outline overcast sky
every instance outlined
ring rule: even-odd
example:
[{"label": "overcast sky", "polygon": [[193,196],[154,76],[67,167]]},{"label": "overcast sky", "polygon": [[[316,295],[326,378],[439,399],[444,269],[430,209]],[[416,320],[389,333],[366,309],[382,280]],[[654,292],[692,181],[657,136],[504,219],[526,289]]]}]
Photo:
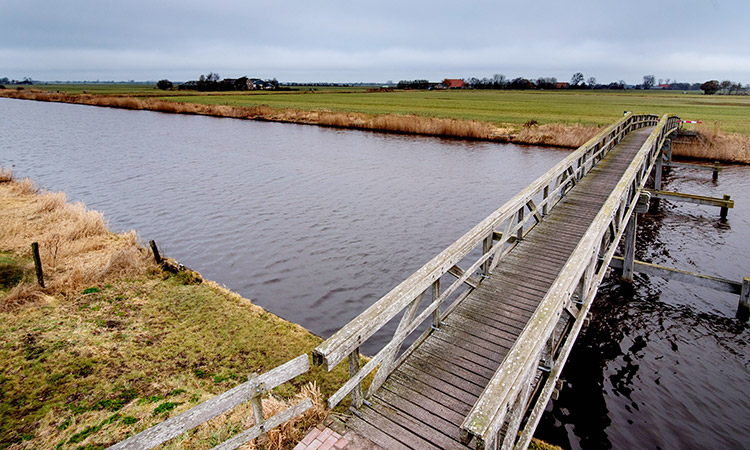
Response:
[{"label": "overcast sky", "polygon": [[0,0],[0,77],[46,80],[189,80],[212,71],[224,77],[248,76],[300,82],[327,81],[340,82],[393,80],[425,78],[435,82],[445,78],[491,77],[496,72],[510,77],[554,77],[567,82],[578,71],[601,82],[624,80],[635,85],[648,73],[659,78],[694,82],[717,78],[750,83],[750,0],[611,1],[603,0],[552,1],[544,0],[447,1],[443,0],[362,3],[351,1],[172,1]]}]

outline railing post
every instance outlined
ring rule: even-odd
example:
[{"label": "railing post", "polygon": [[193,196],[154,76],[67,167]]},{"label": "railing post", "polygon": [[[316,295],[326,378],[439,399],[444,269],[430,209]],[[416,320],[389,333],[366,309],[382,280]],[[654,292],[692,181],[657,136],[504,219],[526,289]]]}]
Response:
[{"label": "railing post", "polygon": [[517,216],[518,214],[518,225],[520,225],[519,229],[517,231],[517,240],[520,241],[523,239],[523,229],[524,229],[523,225],[524,217],[524,206],[522,206],[519,210]]},{"label": "railing post", "polygon": [[[493,238],[494,234],[492,231],[483,241],[483,254],[485,254],[491,250],[493,245]],[[489,259],[482,264],[482,272],[484,276],[490,276],[490,266],[491,262]],[[433,301],[434,299],[437,297],[433,297]],[[433,287],[434,289],[434,284]]]},{"label": "railing post", "polygon": [[542,209],[542,213],[545,217],[548,213],[548,202],[546,202],[546,201],[549,196],[549,185],[544,186],[543,194],[543,198],[544,204]]},{"label": "railing post", "polygon": [[[348,355],[349,371],[349,377],[351,378],[355,377],[360,370],[360,356],[359,347],[357,347]],[[351,406],[356,409],[358,409],[362,406],[364,398],[362,384],[360,381],[355,388],[351,392]]]},{"label": "railing post", "polygon": [[[438,307],[433,311],[432,318],[432,327],[435,329],[439,329],[441,324],[441,310],[440,306],[436,306]],[[440,278],[432,284],[432,302],[436,301],[440,295]]]},{"label": "railing post", "polygon": [[[262,396],[266,393],[262,383],[257,385],[253,394],[250,400],[252,408],[254,419],[254,425],[258,427],[263,431],[261,436],[265,436],[265,430],[263,426],[265,422],[265,418],[262,403]],[[251,380],[259,377],[257,374],[253,374],[250,378]]]}]

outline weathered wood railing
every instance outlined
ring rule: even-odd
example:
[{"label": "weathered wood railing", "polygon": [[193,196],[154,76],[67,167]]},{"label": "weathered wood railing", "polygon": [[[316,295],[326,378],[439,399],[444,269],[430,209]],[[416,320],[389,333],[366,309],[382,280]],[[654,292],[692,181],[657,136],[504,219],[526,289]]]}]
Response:
[{"label": "weathered wood railing", "polygon": [[110,447],[109,450],[145,450],[150,449],[248,401],[251,402],[254,418],[254,426],[215,446],[212,450],[231,450],[237,448],[311,408],[313,403],[308,398],[269,418],[264,417],[261,400],[264,395],[274,388],[309,370],[309,360],[307,355],[302,355],[260,376],[254,376],[246,382],[224,393],[210,399],[180,414]]},{"label": "weathered wood railing", "polygon": [[[582,326],[591,304],[619,241],[638,201],[640,193],[661,151],[662,146],[668,136],[678,128],[680,121],[676,116],[665,115],[641,148],[588,230],[514,345],[462,424],[462,436],[467,443],[474,437],[478,439],[477,448],[527,448],[537,424],[554,388],[565,361]],[[541,360],[554,362],[519,438],[519,429],[530,402],[534,382]],[[563,324],[573,320],[564,339],[557,342],[551,342],[562,319]],[[499,440],[501,429],[503,440]]]},{"label": "weathered wood railing", "polygon": [[[430,317],[434,328],[439,328],[443,316],[469,294],[482,279],[474,275],[488,275],[529,231],[548,214],[566,193],[578,182],[619,142],[630,132],[639,128],[656,125],[658,117],[654,115],[638,115],[628,114],[580,147],[496,211],[371,306],[315,349],[313,353],[313,362],[318,365],[325,364],[329,371],[348,357],[350,378],[328,401],[329,407],[334,407],[351,392],[353,407],[359,408],[365,399],[361,383],[373,370],[378,369],[368,391],[367,396],[375,392],[398,364],[396,359],[405,339]],[[359,346],[403,311],[405,311],[390,342],[362,367],[360,367]],[[462,269],[456,265],[481,245],[481,254],[468,268]],[[439,280],[446,274],[450,274],[457,278],[443,291]],[[421,303],[426,291],[431,291],[431,302],[419,312]],[[441,311],[444,302],[456,294],[447,310]]]}]

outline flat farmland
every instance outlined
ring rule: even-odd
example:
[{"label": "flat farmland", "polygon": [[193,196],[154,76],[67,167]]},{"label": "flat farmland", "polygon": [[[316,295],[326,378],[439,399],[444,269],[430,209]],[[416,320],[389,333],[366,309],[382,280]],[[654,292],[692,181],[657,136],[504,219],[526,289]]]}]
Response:
[{"label": "flat farmland", "polygon": [[245,106],[266,105],[275,108],[287,108],[311,111],[320,110],[374,114],[412,114],[421,116],[473,120],[495,124],[523,124],[533,120],[540,124],[553,123],[591,125],[601,126],[610,124],[626,111],[660,114],[675,113],[684,119],[701,121],[707,125],[715,124],[726,133],[750,134],[750,96],[708,96],[693,92],[669,91],[485,91],[480,90],[367,92],[361,89],[343,90],[310,90],[304,88],[298,91],[284,92],[269,92],[194,94],[164,96],[165,100],[216,105]]}]

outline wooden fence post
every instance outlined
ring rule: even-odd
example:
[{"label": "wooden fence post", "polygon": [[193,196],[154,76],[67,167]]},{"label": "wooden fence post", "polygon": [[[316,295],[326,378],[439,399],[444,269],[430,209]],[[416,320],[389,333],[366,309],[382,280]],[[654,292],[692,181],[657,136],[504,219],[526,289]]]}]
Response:
[{"label": "wooden fence post", "polygon": [[720,169],[720,165],[719,161],[715,161],[714,164],[712,179],[715,182],[719,181],[718,180],[719,173]]},{"label": "wooden fence post", "polygon": [[36,271],[37,280],[39,284],[42,288],[45,288],[43,273],[42,265],[39,252],[39,246],[37,242],[33,242],[31,245],[34,263]]},{"label": "wooden fence post", "polygon": [[156,244],[154,240],[150,240],[149,243],[154,255],[155,260],[157,264],[161,264],[163,262]]}]

